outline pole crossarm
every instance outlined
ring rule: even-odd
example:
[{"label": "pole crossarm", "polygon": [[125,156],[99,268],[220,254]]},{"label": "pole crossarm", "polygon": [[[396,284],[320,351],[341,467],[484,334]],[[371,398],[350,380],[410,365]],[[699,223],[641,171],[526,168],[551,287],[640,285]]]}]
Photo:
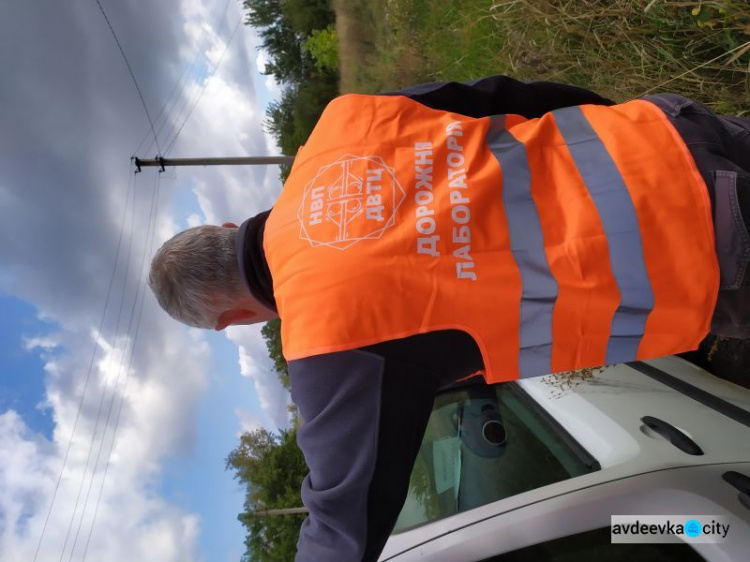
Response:
[{"label": "pole crossarm", "polygon": [[281,155],[279,156],[226,157],[183,158],[167,158],[159,157],[152,159],[141,159],[136,157],[132,158],[136,167],[140,172],[141,167],[160,167],[163,171],[166,166],[204,166],[227,165],[254,165],[285,164],[292,165],[295,156]]}]

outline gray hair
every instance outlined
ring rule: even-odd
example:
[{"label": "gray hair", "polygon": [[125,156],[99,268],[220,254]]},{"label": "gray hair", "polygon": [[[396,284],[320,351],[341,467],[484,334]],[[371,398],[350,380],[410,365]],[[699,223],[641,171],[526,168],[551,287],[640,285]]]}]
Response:
[{"label": "gray hair", "polygon": [[236,229],[213,226],[198,226],[181,232],[163,244],[152,260],[148,283],[161,307],[172,317],[190,326],[211,329],[215,327],[221,313],[231,309],[247,290],[240,275],[236,251]]}]

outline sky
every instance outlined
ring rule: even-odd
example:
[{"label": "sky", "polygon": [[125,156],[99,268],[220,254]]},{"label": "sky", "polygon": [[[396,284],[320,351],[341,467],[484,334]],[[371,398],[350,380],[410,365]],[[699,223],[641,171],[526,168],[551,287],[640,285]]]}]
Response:
[{"label": "sky", "polygon": [[[245,493],[223,465],[242,432],[263,426],[272,430],[288,427],[288,397],[276,378],[258,326],[233,327],[221,333],[186,328],[162,312],[144,283],[150,258],[161,243],[189,225],[240,222],[270,207],[281,189],[277,167],[168,168],[163,174],[150,167],[135,175],[130,156],[232,156],[278,154],[274,141],[261,127],[266,106],[280,95],[279,86],[259,72],[264,63],[257,35],[241,22],[241,4],[236,0],[99,0],[107,20],[95,0],[72,2],[7,0],[0,3],[0,384],[0,560],[237,561],[244,551],[244,530],[236,518],[242,507]],[[113,39],[107,18],[121,45]]]}]

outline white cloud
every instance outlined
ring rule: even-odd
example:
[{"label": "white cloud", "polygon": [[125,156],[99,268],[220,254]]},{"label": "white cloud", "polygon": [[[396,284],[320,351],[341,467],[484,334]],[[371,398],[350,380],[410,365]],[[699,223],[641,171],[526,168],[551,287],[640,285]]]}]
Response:
[{"label": "white cloud", "polygon": [[[174,154],[189,156],[234,156],[278,154],[274,139],[263,130],[261,123],[265,116],[265,107],[259,104],[257,94],[253,86],[252,61],[246,56],[253,43],[251,28],[240,29],[224,56],[220,66],[206,87],[189,121],[183,129],[173,149]],[[271,207],[281,189],[276,166],[223,166],[191,169],[193,190],[207,224],[220,224],[226,221],[240,223],[252,216]],[[225,45],[221,44],[212,49],[213,65],[219,61],[214,51],[223,50]],[[203,85],[192,84],[192,88],[201,89]],[[185,154],[185,146],[190,146],[190,154]]]},{"label": "white cloud", "polygon": [[235,413],[239,420],[240,427],[236,434],[238,438],[245,432],[252,432],[265,426],[260,417],[242,408],[236,408]]},{"label": "white cloud", "polygon": [[188,216],[186,220],[187,223],[189,228],[191,228],[199,226],[203,224],[204,224],[204,222],[198,214],[193,213]]},{"label": "white cloud", "polygon": [[258,49],[256,57],[256,65],[258,70],[261,74],[265,72],[265,68],[268,61],[267,54],[262,49]]},{"label": "white cloud", "polygon": [[[51,476],[52,472],[47,461],[51,452],[49,445],[43,438],[31,435],[19,415],[12,409],[0,415],[0,446],[5,453],[0,458],[0,554],[4,559],[31,560],[33,556],[31,534],[32,529],[36,539],[41,529],[38,525],[30,525],[29,514],[41,512],[45,505],[44,499],[51,495],[53,482]],[[26,554],[16,557],[8,557],[9,553]]]},{"label": "white cloud", "polygon": [[255,63],[259,74],[264,76],[262,82],[265,88],[269,93],[272,99],[279,99],[283,91],[272,75],[263,75],[268,61],[268,55],[261,46],[261,40],[257,32],[254,28],[250,28],[244,37],[247,44],[248,52],[256,52]]},{"label": "white cloud", "polygon": [[[81,513],[85,513],[73,560],[82,556],[108,458],[108,471],[87,556],[89,560],[187,561],[200,560],[200,518],[160,496],[163,467],[171,458],[190,455],[194,446],[199,405],[209,379],[211,351],[202,333],[179,326],[158,308],[149,292],[144,295],[141,261],[186,223],[241,221],[269,207],[280,190],[277,168],[203,168],[186,171],[180,189],[193,190],[204,218],[195,212],[186,216],[168,207],[177,188],[167,175],[148,171],[131,177],[127,160],[149,127],[138,95],[99,10],[72,10],[57,4],[44,7],[44,19],[36,3],[19,3],[11,20],[0,18],[0,64],[4,70],[4,123],[0,135],[0,205],[4,209],[0,229],[0,291],[34,304],[40,317],[59,326],[54,336],[28,334],[23,344],[26,352],[39,354],[44,362],[46,393],[43,403],[50,411],[55,425],[50,439],[34,434],[15,410],[0,414],[0,560],[32,560],[64,460],[68,456],[38,559],[58,559],[72,518],[74,536]],[[167,0],[150,6],[150,18],[130,2],[106,5],[154,120],[177,83],[178,102],[155,124],[162,144],[180,127],[187,114],[178,112],[198,93],[207,70],[217,63],[238,14],[236,4],[218,19],[215,5],[201,0]],[[254,55],[249,29],[242,26],[174,146],[179,156],[265,154],[277,151],[259,124],[266,109],[258,104],[254,85]],[[253,381],[266,415],[237,410],[238,424],[248,428],[262,422],[274,427],[285,427],[287,394],[277,381],[258,331],[231,329],[227,336],[236,343],[239,370]],[[161,195],[153,240],[147,248],[151,195],[158,184]],[[116,275],[101,330],[101,317],[117,255]],[[139,323],[139,306],[132,306],[136,292],[145,299]],[[109,452],[118,418],[117,437],[110,457]],[[121,218],[126,218],[118,255]],[[74,538],[70,536],[64,556],[70,552]],[[140,157],[156,149],[143,147]]]},{"label": "white cloud", "polygon": [[267,75],[264,79],[263,83],[265,87],[268,91],[272,97],[277,99],[281,97],[282,93],[282,88],[275,80],[272,75]]},{"label": "white cloud", "polygon": [[[76,359],[90,354],[91,339],[81,337],[74,342],[70,351],[47,363],[48,376],[48,400],[54,415],[55,425],[52,441],[31,433],[16,412],[10,411],[0,415],[0,446],[5,454],[0,457],[0,524],[2,559],[31,561],[66,454],[67,460],[40,552],[41,560],[58,557],[67,541],[65,556],[70,554],[78,528],[81,534],[75,545],[75,559],[83,554],[106,467],[107,475],[87,556],[93,560],[197,560],[199,525],[196,516],[174,507],[159,497],[156,487],[162,465],[168,455],[183,454],[190,449],[194,430],[187,421],[193,418],[198,398],[205,390],[206,351],[199,342],[180,341],[184,336],[184,329],[160,339],[161,361],[149,364],[147,373],[131,371],[126,391],[121,355],[131,342],[125,341],[116,346],[99,339],[102,355],[96,363],[80,412],[78,406],[86,369]],[[121,402],[123,407],[114,448],[109,456]]]},{"label": "white cloud", "polygon": [[289,415],[287,408],[289,401],[289,396],[286,390],[281,385],[265,346],[265,342],[260,332],[263,325],[257,324],[249,326],[237,326],[229,327],[225,332],[227,338],[239,347],[239,364],[241,374],[252,380],[261,406],[264,411],[270,418],[275,426],[270,429],[289,427]]},{"label": "white cloud", "polygon": [[216,225],[222,222],[217,218],[213,208],[213,201],[207,192],[209,191],[204,182],[197,182],[193,189],[193,193],[198,201],[201,210],[205,218],[205,224],[209,224]]},{"label": "white cloud", "polygon": [[27,351],[32,351],[38,348],[47,351],[49,351],[55,348],[59,345],[58,339],[53,336],[44,336],[42,337],[38,337],[24,338],[24,349]]}]

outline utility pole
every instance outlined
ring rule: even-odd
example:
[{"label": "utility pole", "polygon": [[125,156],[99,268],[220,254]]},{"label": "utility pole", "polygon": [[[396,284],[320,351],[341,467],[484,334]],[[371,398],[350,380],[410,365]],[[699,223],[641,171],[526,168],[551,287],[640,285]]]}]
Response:
[{"label": "utility pole", "polygon": [[[141,159],[137,157],[131,157],[137,169],[136,173],[141,172],[141,167],[160,167],[163,173],[166,166],[205,166],[228,165],[292,165],[296,157],[287,155],[278,156],[229,157],[178,158],[166,158],[158,156],[153,159]],[[309,510],[305,507],[257,510],[250,513],[256,517],[262,517],[276,515],[307,514]]]},{"label": "utility pole", "polygon": [[286,164],[291,165],[294,160],[294,156],[281,155],[281,156],[228,157],[186,158],[171,158],[157,157],[153,159],[141,159],[137,157],[133,157],[133,162],[137,168],[137,172],[141,172],[141,167],[160,167],[163,172],[166,166],[203,166],[226,165],[253,165]]},{"label": "utility pole", "polygon": [[291,514],[304,514],[308,513],[308,509],[304,507],[299,507],[295,508],[272,509],[268,510],[257,510],[251,513],[254,516],[282,515]]}]

